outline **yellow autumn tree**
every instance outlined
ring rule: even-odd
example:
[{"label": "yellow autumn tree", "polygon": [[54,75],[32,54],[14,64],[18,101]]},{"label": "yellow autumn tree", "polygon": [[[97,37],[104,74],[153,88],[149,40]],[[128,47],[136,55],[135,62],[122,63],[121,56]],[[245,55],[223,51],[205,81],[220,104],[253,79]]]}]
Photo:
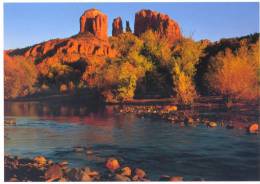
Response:
[{"label": "yellow autumn tree", "polygon": [[242,40],[240,44],[240,48],[234,53],[231,49],[227,49],[223,52],[218,53],[215,57],[211,58],[211,64],[208,71],[206,77],[209,82],[211,88],[218,93],[231,100],[234,99],[243,99],[250,100],[255,99],[259,96],[258,92],[259,88],[259,42],[252,45],[248,45],[246,41]]},{"label": "yellow autumn tree", "polygon": [[203,49],[204,47],[200,42],[196,42],[194,41],[190,38],[183,38],[178,44],[177,43],[173,49],[172,64],[173,87],[177,96],[177,100],[180,102],[185,104],[189,104],[193,102],[195,97],[196,97],[196,92],[194,82],[194,76],[196,72],[196,65],[198,64],[199,60],[203,53]]}]

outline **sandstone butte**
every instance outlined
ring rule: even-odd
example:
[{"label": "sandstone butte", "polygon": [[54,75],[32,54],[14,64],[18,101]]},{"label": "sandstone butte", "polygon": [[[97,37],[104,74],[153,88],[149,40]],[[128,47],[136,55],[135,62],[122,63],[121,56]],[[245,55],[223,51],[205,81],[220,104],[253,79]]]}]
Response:
[{"label": "sandstone butte", "polygon": [[[79,33],[68,38],[60,39],[55,39],[47,41],[25,48],[5,51],[5,56],[9,56],[20,55],[26,57],[30,57],[40,63],[45,63],[50,64],[62,61],[71,62],[75,62],[83,57],[89,59],[95,57],[97,61],[105,57],[115,57],[117,52],[109,44],[107,31],[108,29],[108,20],[107,15],[96,9],[89,9],[84,12],[80,18],[80,29]],[[148,29],[152,29],[162,35],[167,37],[170,43],[172,43],[181,38],[180,28],[176,22],[169,18],[169,16],[150,10],[141,10],[135,14],[135,24],[134,31],[135,35],[139,36]],[[123,32],[122,19],[119,17],[113,20],[113,35],[117,35]],[[126,31],[130,31],[129,22],[127,22]]]},{"label": "sandstone butte", "polygon": [[86,11],[85,11],[83,15],[81,16],[80,21],[80,33],[83,33],[88,32],[93,34],[98,38],[105,40],[109,37],[107,35],[108,23],[108,19],[107,15],[103,14],[103,13],[96,9],[90,9]]},{"label": "sandstone butte", "polygon": [[118,17],[113,20],[112,29],[112,36],[117,36],[122,33],[123,33],[123,29],[121,17]]},{"label": "sandstone butte", "polygon": [[9,56],[20,55],[27,57],[31,57],[38,60],[41,63],[45,63],[45,62],[49,64],[53,63],[58,62],[62,59],[63,61],[70,62],[78,61],[82,57],[89,58],[96,57],[94,58],[113,57],[116,55],[116,51],[111,48],[108,40],[107,29],[108,25],[108,21],[107,16],[98,10],[94,9],[86,10],[80,18],[80,29],[79,33],[75,35],[68,38],[60,39],[55,39],[44,42],[25,48],[5,51],[5,54],[8,54]]},{"label": "sandstone butte", "polygon": [[168,40],[171,45],[182,37],[180,28],[178,24],[167,15],[155,11],[147,10],[141,10],[135,14],[134,34],[138,36],[139,36],[146,31],[150,29],[157,32],[162,36],[165,36]]}]

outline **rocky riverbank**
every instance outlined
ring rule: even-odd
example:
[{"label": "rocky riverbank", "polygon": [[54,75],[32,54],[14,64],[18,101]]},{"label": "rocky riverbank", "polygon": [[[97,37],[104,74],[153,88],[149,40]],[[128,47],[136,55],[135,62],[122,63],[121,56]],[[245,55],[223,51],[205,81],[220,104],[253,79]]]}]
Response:
[{"label": "rocky riverbank", "polygon": [[178,106],[174,105],[148,105],[144,106],[140,105],[132,105],[130,106],[123,106],[118,109],[118,112],[124,114],[133,113],[135,114],[141,118],[145,117],[156,118],[162,119],[174,124],[178,124],[181,127],[186,127],[188,126],[195,127],[199,125],[203,125],[209,128],[224,127],[222,128],[233,129],[238,129],[245,130],[245,132],[254,134],[259,133],[259,123],[255,122],[251,122],[249,123],[247,122],[243,124],[236,124],[235,122],[229,121],[223,121],[225,120],[219,121],[200,117],[199,114],[194,114],[188,113],[183,110],[179,110]]},{"label": "rocky riverbank", "polygon": [[[38,156],[33,159],[22,158],[14,157],[6,155],[4,158],[5,181],[12,182],[17,182],[40,181],[46,181],[50,182],[55,181],[63,182],[68,181],[149,181],[149,178],[147,174],[143,169],[137,168],[121,164],[117,159],[112,157],[108,158],[104,164],[105,171],[101,172],[102,171],[93,170],[87,166],[83,168],[70,168],[68,162],[64,161],[56,163],[48,159],[43,156]],[[173,176],[163,175],[157,180],[164,181],[183,181],[183,177],[179,176]]]}]

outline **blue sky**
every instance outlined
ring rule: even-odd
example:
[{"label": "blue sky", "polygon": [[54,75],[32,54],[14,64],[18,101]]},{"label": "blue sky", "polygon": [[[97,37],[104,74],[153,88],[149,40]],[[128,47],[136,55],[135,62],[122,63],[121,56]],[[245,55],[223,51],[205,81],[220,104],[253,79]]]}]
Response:
[{"label": "blue sky", "polygon": [[109,21],[109,35],[111,35],[112,29],[112,22],[115,17],[121,16],[124,24],[129,19],[132,30],[134,29],[134,20],[135,12],[141,9],[149,9],[158,11],[167,14],[172,18],[178,22],[185,36],[192,36],[195,40],[208,39],[215,41],[224,38],[240,36],[252,33],[259,32],[259,19],[258,14],[259,10],[258,3],[172,3],[138,3],[4,3],[4,48],[7,49],[21,48],[51,39],[68,37],[79,32],[79,19],[82,13],[87,9],[96,8],[108,15]]}]

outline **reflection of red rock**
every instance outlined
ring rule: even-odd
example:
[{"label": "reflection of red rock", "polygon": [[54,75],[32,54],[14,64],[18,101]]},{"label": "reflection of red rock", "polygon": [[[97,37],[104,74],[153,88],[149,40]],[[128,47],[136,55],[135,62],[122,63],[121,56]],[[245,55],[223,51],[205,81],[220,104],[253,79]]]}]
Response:
[{"label": "reflection of red rock", "polygon": [[121,17],[118,17],[113,20],[112,29],[112,36],[116,36],[122,33],[123,33],[123,29]]},{"label": "reflection of red rock", "polygon": [[150,29],[157,32],[162,36],[166,36],[169,41],[169,43],[173,43],[181,38],[181,31],[179,25],[167,15],[155,11],[147,10],[141,10],[135,14],[135,18],[134,33],[138,36],[139,36],[146,31]]},{"label": "reflection of red rock", "polygon": [[80,21],[80,33],[88,32],[93,34],[97,37],[101,39],[107,39],[107,35],[108,21],[107,15],[104,14],[98,10],[94,9],[90,9],[86,11],[85,11],[83,15],[81,16]]}]

